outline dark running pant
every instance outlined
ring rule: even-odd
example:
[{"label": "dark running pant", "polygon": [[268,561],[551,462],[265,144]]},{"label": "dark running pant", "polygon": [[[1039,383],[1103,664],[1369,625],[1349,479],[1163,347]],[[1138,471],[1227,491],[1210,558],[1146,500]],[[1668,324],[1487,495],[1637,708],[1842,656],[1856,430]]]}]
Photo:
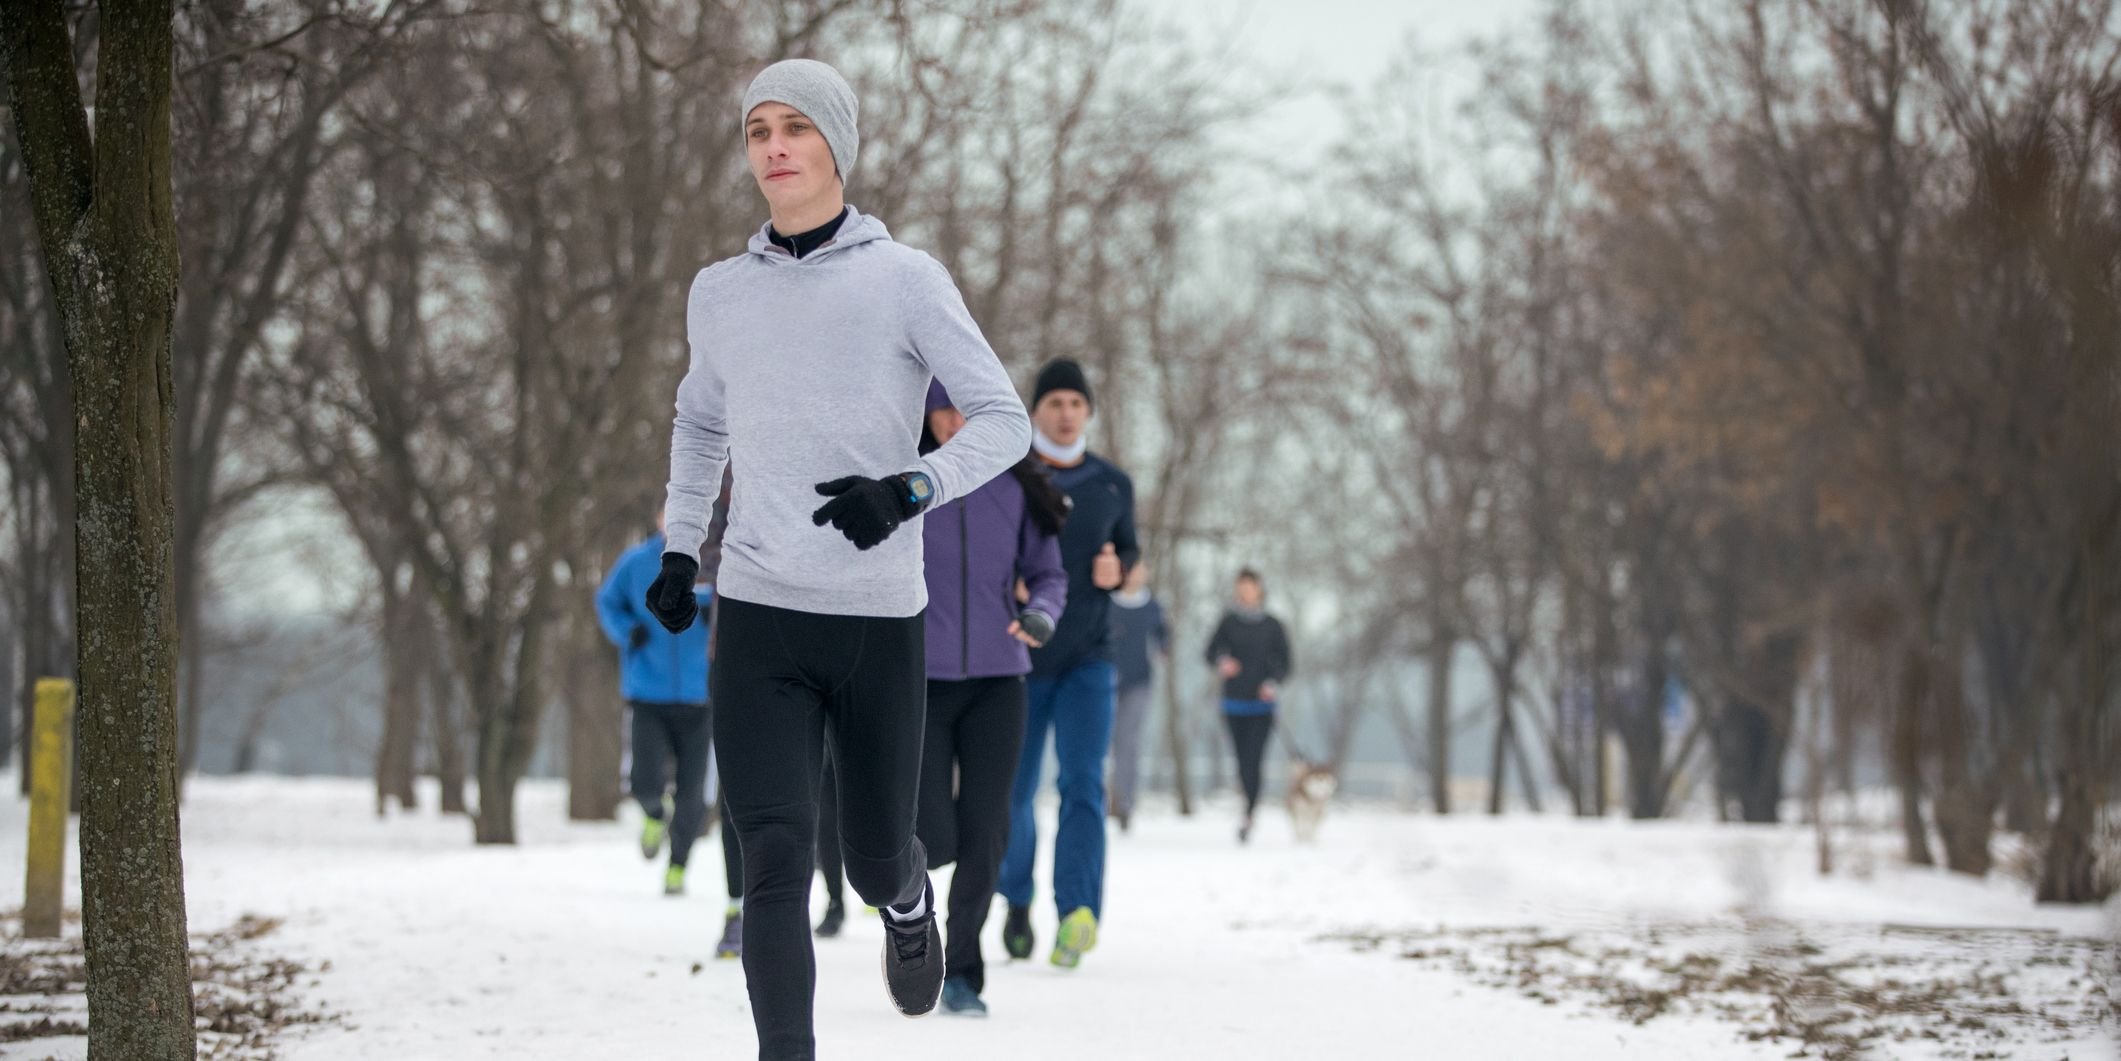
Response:
[{"label": "dark running pant", "polygon": [[[631,793],[649,818],[664,818],[665,765],[674,759],[676,794],[667,833],[671,849],[671,865],[686,867],[691,849],[705,822],[705,782],[711,735],[711,707],[695,705],[632,702],[632,754]],[[722,820],[722,843],[728,894],[733,900],[742,896],[743,863],[739,843],[729,828],[726,812]]]},{"label": "dark running pant", "polygon": [[1263,758],[1274,724],[1274,715],[1269,714],[1228,714],[1224,716],[1231,735],[1236,755],[1238,772],[1245,801],[1245,812],[1248,817],[1252,815],[1260,799],[1263,780]]},{"label": "dark running pant", "polygon": [[833,766],[829,754],[824,760],[819,799],[819,824],[817,836],[817,857],[827,899],[830,905],[843,906],[844,863],[841,854],[837,807],[838,789]]},{"label": "dark running pant", "polygon": [[848,882],[869,906],[909,903],[923,895],[927,854],[914,834],[925,708],[924,619],[815,615],[722,597],[717,656],[711,675],[715,742],[725,807],[742,844],[745,860],[745,936],[742,960],[763,1060],[812,1059],[815,964],[807,912],[818,823],[817,797],[826,747],[831,746],[837,781],[841,846]]},{"label": "dark running pant", "polygon": [[1025,681],[1018,676],[958,681],[929,681],[918,833],[927,850],[930,870],[957,862],[948,897],[947,975],[966,977],[975,991],[984,991],[984,968],[979,941],[996,889],[1010,828],[1010,795],[1021,753],[1027,705]]}]

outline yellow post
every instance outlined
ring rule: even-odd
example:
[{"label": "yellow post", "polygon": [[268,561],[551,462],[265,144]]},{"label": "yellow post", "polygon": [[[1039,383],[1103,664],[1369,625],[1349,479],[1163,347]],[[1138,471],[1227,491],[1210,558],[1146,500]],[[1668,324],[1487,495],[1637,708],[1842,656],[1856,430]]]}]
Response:
[{"label": "yellow post", "polygon": [[26,938],[57,938],[61,934],[66,856],[66,838],[71,790],[71,748],[76,697],[73,683],[64,679],[41,679],[36,683],[31,760],[31,803],[28,830],[27,870],[23,930]]}]

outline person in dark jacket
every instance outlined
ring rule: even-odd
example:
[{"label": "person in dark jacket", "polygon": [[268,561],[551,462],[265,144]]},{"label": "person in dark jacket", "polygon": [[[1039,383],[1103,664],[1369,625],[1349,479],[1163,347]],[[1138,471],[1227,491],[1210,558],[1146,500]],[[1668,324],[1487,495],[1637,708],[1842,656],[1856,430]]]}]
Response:
[{"label": "person in dark jacket", "polygon": [[1234,607],[1224,615],[1208,644],[1205,656],[1223,682],[1222,711],[1233,742],[1246,806],[1238,835],[1241,843],[1249,841],[1262,786],[1264,753],[1273,728],[1279,688],[1293,670],[1293,656],[1282,624],[1264,611],[1265,590],[1259,574],[1247,568],[1237,575]]},{"label": "person in dark jacket", "polygon": [[[927,718],[917,830],[935,870],[956,861],[949,894],[943,1012],[985,1017],[984,964],[979,945],[1009,834],[1010,795],[1022,746],[1031,648],[1051,637],[1065,610],[1067,585],[1058,542],[1068,504],[1040,463],[1028,453],[1021,463],[972,493],[929,511],[923,525],[926,585]],[[923,452],[948,442],[964,421],[939,382],[930,389]]]},{"label": "person in dark jacket", "polygon": [[[664,887],[666,895],[683,895],[690,850],[706,822],[705,788],[711,743],[711,708],[708,695],[710,625],[703,623],[673,635],[647,611],[645,592],[660,572],[664,542],[660,512],[657,534],[620,555],[595,598],[599,625],[621,653],[621,691],[631,710],[631,789],[644,814],[640,845],[644,858],[655,859],[667,837],[670,852]],[[740,952],[743,869],[737,841],[724,824],[722,842],[729,902],[721,955],[735,958]],[[666,801],[665,768],[674,759],[676,800]],[[693,591],[702,608],[712,605],[712,586],[697,584]]]},{"label": "person in dark jacket", "polygon": [[1053,857],[1053,895],[1060,920],[1051,962],[1072,969],[1096,942],[1106,853],[1104,768],[1115,714],[1116,670],[1112,660],[1110,598],[1139,557],[1132,479],[1108,461],[1087,451],[1086,430],[1094,408],[1089,384],[1081,367],[1061,359],[1045,366],[1037,377],[1032,405],[1033,447],[1071,503],[1059,546],[1069,585],[1065,614],[1050,641],[1032,652],[1025,737],[1011,798],[1011,824],[1000,889],[1010,906],[1002,937],[1010,956],[1027,959],[1034,945],[1030,916],[1037,837],[1033,809],[1049,732],[1058,758],[1061,806]]},{"label": "person in dark jacket", "polygon": [[1116,712],[1111,754],[1111,780],[1109,786],[1109,812],[1125,833],[1130,827],[1138,787],[1142,730],[1151,700],[1156,666],[1167,659],[1171,640],[1161,604],[1149,590],[1149,565],[1141,562],[1129,572],[1122,589],[1112,595],[1112,628],[1117,681]]}]

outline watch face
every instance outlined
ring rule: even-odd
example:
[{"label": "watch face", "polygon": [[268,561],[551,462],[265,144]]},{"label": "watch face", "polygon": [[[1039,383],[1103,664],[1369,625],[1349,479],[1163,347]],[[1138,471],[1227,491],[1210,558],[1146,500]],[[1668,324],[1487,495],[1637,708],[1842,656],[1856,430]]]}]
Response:
[{"label": "watch face", "polygon": [[932,485],[925,474],[917,474],[910,477],[908,483],[913,499],[919,502],[926,502],[932,495]]}]

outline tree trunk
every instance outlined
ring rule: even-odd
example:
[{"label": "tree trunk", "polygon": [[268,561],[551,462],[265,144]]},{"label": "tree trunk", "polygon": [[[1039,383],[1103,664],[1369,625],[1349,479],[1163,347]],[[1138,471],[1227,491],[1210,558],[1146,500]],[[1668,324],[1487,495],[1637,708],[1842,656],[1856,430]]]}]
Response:
[{"label": "tree trunk", "polygon": [[513,844],[517,843],[514,812],[515,792],[520,776],[511,774],[499,760],[489,762],[482,754],[478,780],[479,790],[479,807],[474,819],[475,842],[480,845]]},{"label": "tree trunk", "polygon": [[1487,812],[1491,815],[1500,815],[1503,811],[1506,777],[1506,750],[1513,740],[1511,714],[1506,700],[1498,703],[1498,720],[1492,747],[1491,755]]},{"label": "tree trunk", "polygon": [[1990,787],[1973,776],[1967,746],[1968,712],[1958,667],[1952,659],[1934,659],[1930,684],[1932,713],[1937,718],[1942,782],[1935,800],[1934,811],[1948,870],[1984,877],[1991,867],[1990,843],[1994,824],[1994,805],[1989,795]]},{"label": "tree trunk", "polygon": [[467,778],[462,743],[461,715],[454,678],[450,671],[446,653],[433,652],[428,660],[428,703],[432,737],[435,773],[440,787],[439,806],[444,814],[469,814],[466,793]]},{"label": "tree trunk", "polygon": [[1928,866],[1936,864],[1928,842],[1926,819],[1922,807],[1924,792],[1921,770],[1922,740],[1921,705],[1926,696],[1926,671],[1917,652],[1902,652],[1902,663],[1895,701],[1891,708],[1893,716],[1890,757],[1893,780],[1899,794],[1901,826],[1906,848],[1906,858],[1910,864]]},{"label": "tree trunk", "polygon": [[205,639],[201,626],[201,607],[197,587],[180,585],[176,590],[178,628],[183,634],[178,670],[181,680],[179,739],[179,767],[180,789],[184,779],[196,770],[199,751],[201,719],[203,708]]},{"label": "tree trunk", "polygon": [[1665,802],[1663,705],[1669,674],[1662,637],[1653,637],[1638,676],[1638,685],[1621,715],[1620,737],[1627,756],[1626,767],[1630,816],[1638,821],[1660,818],[1665,814]]},{"label": "tree trunk", "polygon": [[90,1061],[179,1061],[196,1055],[179,825],[175,684],[178,641],[170,560],[173,528],[170,334],[178,269],[169,169],[173,46],[170,2],[108,0],[101,8],[94,139],[82,103],[64,14],[57,0],[1,5],[10,93],[49,281],[60,310],[76,406],[76,555],[81,557],[75,626],[79,637],[81,863]]},{"label": "tree trunk", "polygon": [[[0,763],[5,763],[13,751],[11,742],[14,722],[14,697],[12,693],[17,684],[15,645],[14,636],[0,637]],[[5,632],[11,636],[15,632],[11,629]]]},{"label": "tree trunk", "polygon": [[1782,760],[1788,737],[1771,710],[1748,700],[1734,698],[1729,701],[1721,731],[1725,745],[1722,760],[1726,774],[1725,784],[1729,797],[1736,802],[1739,820],[1751,823],[1772,823],[1779,820],[1779,807],[1782,791]]},{"label": "tree trunk", "polygon": [[1183,708],[1184,701],[1179,691],[1180,686],[1177,668],[1167,661],[1163,667],[1162,679],[1165,691],[1164,739],[1165,753],[1171,766],[1173,788],[1181,816],[1191,816],[1194,811],[1194,796],[1188,760],[1189,746],[1186,730],[1186,713]]},{"label": "tree trunk", "polygon": [[592,623],[575,623],[570,665],[564,669],[560,679],[567,706],[567,772],[569,788],[568,817],[573,821],[606,821],[614,819],[623,797],[621,789],[621,732],[626,716],[617,689],[616,657]]},{"label": "tree trunk", "polygon": [[2112,578],[2111,560],[2093,545],[2084,549],[2085,569],[2102,573],[2080,591],[2082,617],[2076,635],[2075,665],[2068,668],[2065,680],[2058,682],[2057,809],[2042,855],[2037,899],[2048,902],[2093,903],[2107,899],[2098,874],[2096,843],[2097,813],[2112,797],[2114,733],[2109,717],[2115,694],[2111,673],[2113,640],[2107,629],[2113,613],[2099,611],[2101,596],[2096,587]]},{"label": "tree trunk", "polygon": [[1435,813],[1445,816],[1451,812],[1451,711],[1452,663],[1458,638],[1446,623],[1431,627],[1437,632],[1428,652],[1428,723],[1430,795]]},{"label": "tree trunk", "polygon": [[549,574],[542,570],[532,573],[533,587],[512,646],[493,646],[476,658],[470,686],[479,721],[477,747],[479,802],[474,835],[478,844],[515,844],[514,790],[527,771],[536,746],[542,695],[539,685],[546,604],[552,585]]},{"label": "tree trunk", "polygon": [[[1171,766],[1173,789],[1181,816],[1190,817],[1195,811],[1193,785],[1189,766],[1190,744],[1186,727],[1188,721],[1181,689],[1178,661],[1189,657],[1174,646],[1161,668],[1165,702],[1164,733],[1165,753]],[[1182,616],[1186,601],[1183,573],[1175,549],[1170,551],[1171,558],[1164,572],[1164,578],[1173,591],[1165,603],[1169,607],[1165,614],[1172,619]]]},{"label": "tree trunk", "polygon": [[417,594],[402,591],[388,575],[379,580],[382,626],[380,636],[385,676],[383,731],[374,765],[376,815],[385,815],[389,801],[396,799],[401,810],[410,811],[418,806],[414,784],[417,737],[420,719],[420,687],[426,668],[424,657],[429,648],[410,612],[424,605]]}]

